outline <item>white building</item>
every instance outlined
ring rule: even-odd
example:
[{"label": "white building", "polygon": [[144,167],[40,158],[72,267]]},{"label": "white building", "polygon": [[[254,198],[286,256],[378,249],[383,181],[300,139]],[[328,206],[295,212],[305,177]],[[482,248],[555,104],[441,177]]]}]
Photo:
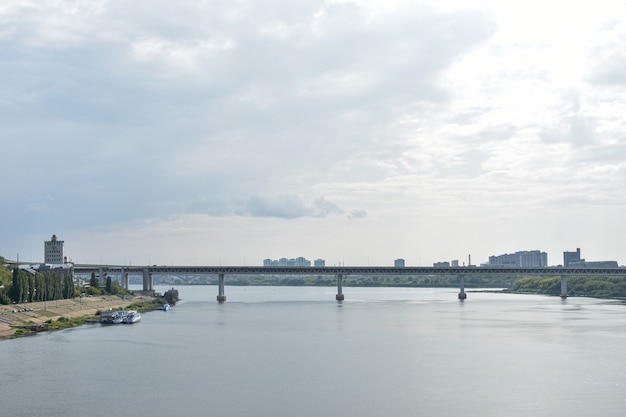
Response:
[{"label": "white building", "polygon": [[489,256],[489,266],[504,267],[543,267],[548,266],[547,253],[536,250],[530,251],[519,251],[512,254],[506,254],[495,256]]},{"label": "white building", "polygon": [[303,257],[299,257],[297,258],[293,258],[289,259],[285,258],[281,258],[277,260],[273,260],[268,258],[263,260],[263,265],[267,267],[294,267],[311,266],[311,261]]}]

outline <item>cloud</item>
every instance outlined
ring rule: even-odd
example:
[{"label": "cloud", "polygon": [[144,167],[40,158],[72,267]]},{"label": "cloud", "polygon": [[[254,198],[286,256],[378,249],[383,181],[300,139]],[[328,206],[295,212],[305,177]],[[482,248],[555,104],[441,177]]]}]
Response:
[{"label": "cloud", "polygon": [[244,211],[245,214],[262,217],[276,217],[287,218],[310,217],[325,217],[330,214],[335,214],[340,212],[339,208],[334,204],[322,198],[317,199],[311,205],[305,205],[298,196],[290,195],[284,195],[275,197],[271,197],[255,195],[250,197],[247,201]]},{"label": "cloud", "polygon": [[596,46],[590,53],[590,59],[593,65],[589,75],[589,80],[595,84],[605,86],[623,86],[626,82],[626,75],[623,70],[626,65],[626,51],[623,46],[626,42],[626,28],[620,33],[614,33],[614,38],[601,46]]},{"label": "cloud", "polygon": [[367,212],[365,210],[353,209],[348,213],[348,217],[352,219],[357,219],[364,218],[367,216]]},{"label": "cloud", "polygon": [[192,210],[216,216],[231,216],[272,217],[288,219],[292,219],[304,217],[310,217],[323,218],[330,215],[342,213],[342,210],[335,204],[321,197],[308,204],[303,201],[299,196],[291,194],[279,195],[260,195],[256,194],[243,198],[232,198],[228,199],[208,198],[199,198],[192,205]]},{"label": "cloud", "polygon": [[573,146],[583,146],[594,142],[595,138],[595,130],[593,121],[583,115],[568,115],[562,117],[557,126],[549,129],[541,133],[541,138],[550,143],[567,143]]}]

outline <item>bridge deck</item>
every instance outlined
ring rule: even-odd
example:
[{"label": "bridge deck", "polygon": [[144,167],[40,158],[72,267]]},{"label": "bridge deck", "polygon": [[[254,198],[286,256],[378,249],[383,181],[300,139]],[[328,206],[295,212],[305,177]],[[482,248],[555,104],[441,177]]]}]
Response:
[{"label": "bridge deck", "polygon": [[345,275],[498,275],[502,274],[511,275],[626,275],[626,268],[575,268],[553,267],[518,268],[510,267],[399,267],[334,267],[288,267],[222,266],[131,266],[109,265],[74,265],[74,273],[83,274],[99,273],[100,269],[108,273],[120,273],[124,272],[133,275],[147,273],[157,275],[210,275],[215,274],[238,275],[336,275],[340,274]]}]

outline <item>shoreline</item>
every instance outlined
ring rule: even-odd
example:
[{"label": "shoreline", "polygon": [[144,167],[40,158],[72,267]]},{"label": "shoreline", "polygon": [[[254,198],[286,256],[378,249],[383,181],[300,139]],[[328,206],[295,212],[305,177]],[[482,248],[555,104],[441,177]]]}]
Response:
[{"label": "shoreline", "polygon": [[136,302],[152,300],[151,296],[128,296],[122,297],[110,295],[90,297],[82,297],[42,302],[35,302],[6,305],[0,305],[0,341],[6,339],[13,338],[20,327],[31,325],[38,325],[50,321],[56,321],[61,318],[68,319],[95,316],[98,311],[124,308]]}]

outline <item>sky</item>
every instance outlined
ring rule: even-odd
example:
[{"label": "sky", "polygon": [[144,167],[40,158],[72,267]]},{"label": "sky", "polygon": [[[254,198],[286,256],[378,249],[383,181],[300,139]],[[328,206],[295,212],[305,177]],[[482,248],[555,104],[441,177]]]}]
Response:
[{"label": "sky", "polygon": [[44,241],[56,234],[75,263],[194,265],[261,265],[264,258],[324,258],[327,265],[390,266],[400,257],[410,266],[432,266],[433,262],[459,260],[460,264],[488,262],[489,256],[528,250],[546,251],[550,265],[563,264],[563,252],[577,250],[589,261],[611,260],[626,263],[626,2],[606,0],[591,2],[535,1],[522,2],[439,0],[435,1],[183,0],[3,0],[0,6],[0,256],[43,262]]}]

